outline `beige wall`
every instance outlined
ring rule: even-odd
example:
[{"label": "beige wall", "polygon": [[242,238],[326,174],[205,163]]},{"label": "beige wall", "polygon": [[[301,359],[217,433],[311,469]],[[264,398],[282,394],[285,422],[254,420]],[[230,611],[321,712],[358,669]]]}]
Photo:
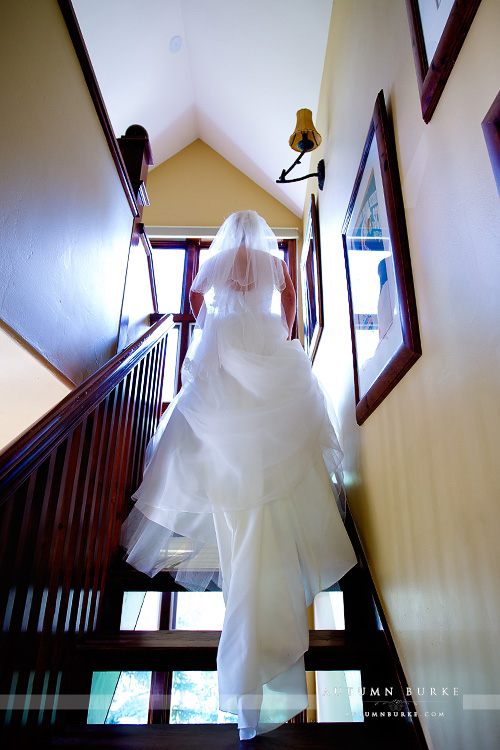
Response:
[{"label": "beige wall", "polygon": [[132,217],[74,50],[56,0],[17,0],[13,3],[3,3],[0,30],[0,53],[4,74],[1,79],[2,116],[0,120],[0,204],[1,208],[0,257],[0,317],[50,363],[73,382],[79,383],[106,361],[115,351],[118,332],[128,251],[132,226]]},{"label": "beige wall", "polygon": [[[325,329],[314,368],[333,396],[339,413],[349,485],[349,500],[410,686],[425,688],[428,695],[417,700],[430,748],[445,750],[496,748],[500,734],[500,710],[463,710],[463,694],[500,694],[500,605],[498,535],[500,516],[500,463],[498,456],[500,333],[500,203],[480,124],[500,87],[500,6],[496,0],[483,0],[430,125],[422,121],[405,3],[400,0],[335,0],[317,126],[324,138],[326,185],[319,197],[325,300]],[[352,364],[341,229],[378,90],[383,89],[395,131],[424,355],[361,428],[355,422]],[[459,696],[438,704],[426,701],[431,687],[458,687]],[[444,717],[424,716],[437,707]]]},{"label": "beige wall", "polygon": [[237,210],[254,209],[264,217],[271,227],[301,227],[301,220],[293,213],[202,141],[198,139],[149,173],[147,187],[151,205],[144,210],[143,219],[147,226],[220,226],[227,216]]},{"label": "beige wall", "polygon": [[45,362],[32,351],[28,351],[24,343],[17,340],[15,336],[0,323],[0,353],[2,365],[0,369],[0,393],[7,395],[0,400],[0,451],[48,411],[72,390],[72,384],[59,376],[57,372],[49,368]]}]

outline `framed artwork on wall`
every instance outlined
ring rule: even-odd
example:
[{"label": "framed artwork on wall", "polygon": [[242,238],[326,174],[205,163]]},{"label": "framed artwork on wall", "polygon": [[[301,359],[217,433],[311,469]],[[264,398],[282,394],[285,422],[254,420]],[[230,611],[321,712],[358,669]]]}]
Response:
[{"label": "framed artwork on wall", "polygon": [[420,337],[403,202],[394,140],[387,116],[383,91],[377,97],[371,122],[342,229],[349,302],[354,373],[357,423],[361,425],[396,385],[421,355]]},{"label": "framed artwork on wall", "polygon": [[323,328],[323,307],[321,273],[320,244],[318,224],[318,214],[314,195],[311,194],[310,204],[301,258],[301,283],[304,338],[304,348],[312,363],[316,353]]},{"label": "framed artwork on wall", "polygon": [[470,27],[481,0],[406,0],[423,118],[426,123],[430,121]]},{"label": "framed artwork on wall", "polygon": [[500,196],[500,91],[482,122],[482,127],[488,150],[498,191]]}]

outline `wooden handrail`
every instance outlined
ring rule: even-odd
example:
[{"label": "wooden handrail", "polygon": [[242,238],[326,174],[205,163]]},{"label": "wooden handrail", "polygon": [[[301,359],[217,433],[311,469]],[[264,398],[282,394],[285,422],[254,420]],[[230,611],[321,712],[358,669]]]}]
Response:
[{"label": "wooden handrail", "polygon": [[4,450],[0,455],[0,506],[67,436],[85,416],[91,412],[117,385],[173,326],[173,315],[165,315],[140,338],[110,360],[79,386],[70,393],[57,405]]}]

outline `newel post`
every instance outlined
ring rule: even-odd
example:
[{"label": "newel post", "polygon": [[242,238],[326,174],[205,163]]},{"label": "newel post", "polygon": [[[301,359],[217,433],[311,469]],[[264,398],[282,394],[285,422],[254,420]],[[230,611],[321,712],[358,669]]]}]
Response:
[{"label": "newel post", "polygon": [[[135,217],[132,230],[130,249],[136,248],[141,241],[146,254],[151,290],[153,313],[158,313],[158,306],[151,247],[142,222],[143,208],[150,205],[146,188],[146,184],[149,167],[154,165],[153,157],[148,134],[144,127],[135,124],[128,127],[124,136],[117,139],[139,211],[139,215]],[[126,310],[124,311],[122,302],[122,312],[118,340],[118,351],[121,351],[127,340],[129,320]],[[126,289],[127,280],[124,289],[124,301]]]},{"label": "newel post", "polygon": [[118,139],[119,146],[121,151],[139,208],[141,219],[144,206],[150,205],[146,189],[146,183],[149,166],[154,165],[148,134],[145,128],[139,125],[131,125],[126,131],[125,135]]}]

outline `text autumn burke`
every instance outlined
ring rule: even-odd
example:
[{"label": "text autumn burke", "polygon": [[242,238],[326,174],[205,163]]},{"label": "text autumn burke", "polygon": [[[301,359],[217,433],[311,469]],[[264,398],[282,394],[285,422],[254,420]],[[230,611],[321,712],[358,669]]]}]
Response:
[{"label": "text autumn burke", "polygon": [[[351,697],[354,693],[364,697],[393,697],[394,688],[390,687],[380,688],[382,687],[371,688],[346,686],[348,687],[337,687],[333,688],[334,694],[338,696],[347,694]],[[459,689],[456,687],[418,687],[414,689],[407,687],[405,693],[406,697],[421,697],[425,696],[430,697],[455,696],[459,696]],[[325,694],[330,694],[328,690]]]}]

